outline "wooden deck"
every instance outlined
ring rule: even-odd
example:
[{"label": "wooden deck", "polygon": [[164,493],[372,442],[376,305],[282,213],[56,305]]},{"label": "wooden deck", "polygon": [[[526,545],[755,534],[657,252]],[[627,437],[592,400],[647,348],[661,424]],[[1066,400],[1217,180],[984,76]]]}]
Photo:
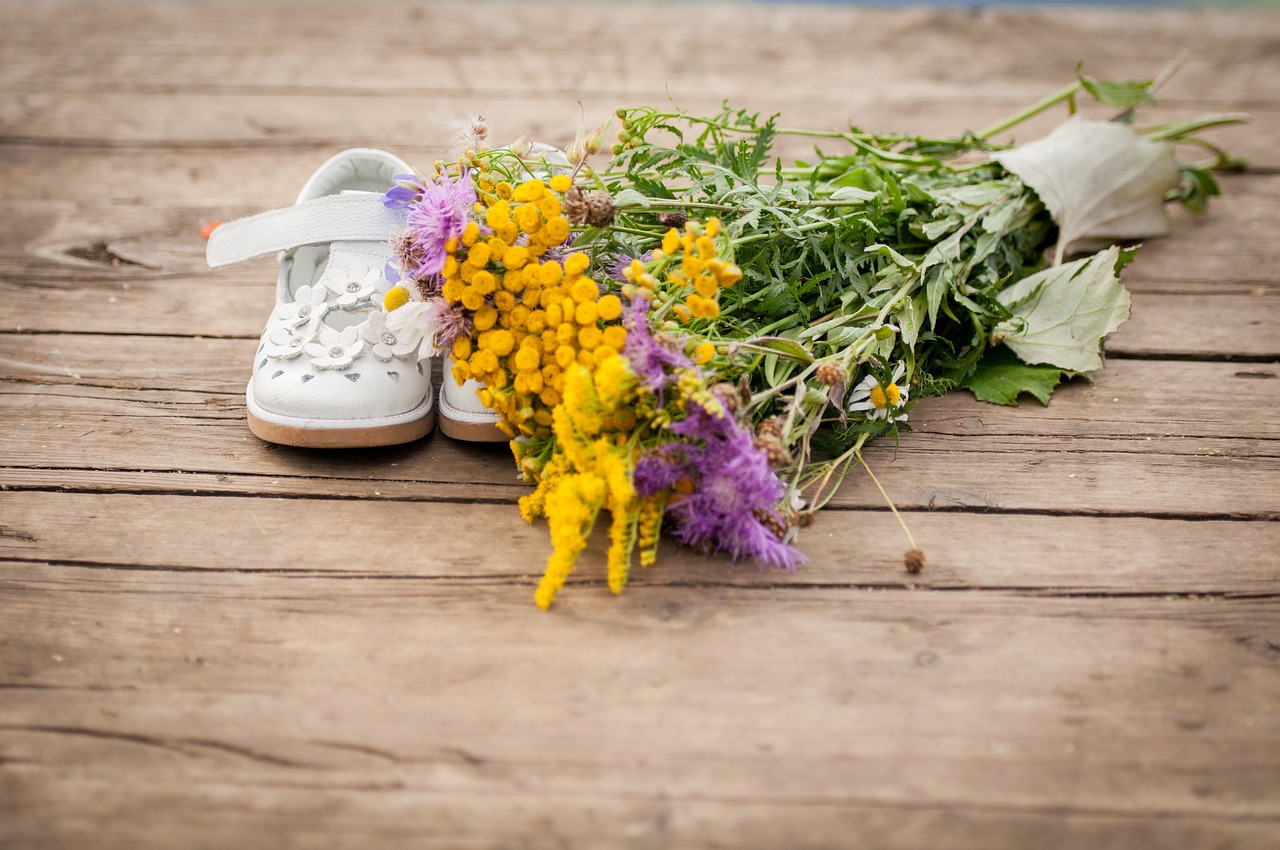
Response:
[{"label": "wooden deck", "polygon": [[[1275,13],[898,11],[742,4],[364,6],[4,2],[0,13],[0,711],[0,848],[461,847],[1275,848],[1280,845],[1280,86],[1280,16]],[[617,599],[604,588],[599,545],[547,615],[531,603],[547,550],[545,527],[526,527],[513,506],[521,492],[505,450],[457,444],[438,434],[410,447],[340,454],[266,446],[248,434],[242,392],[275,277],[272,261],[213,274],[204,268],[200,224],[287,204],[319,161],[351,144],[383,146],[425,166],[445,151],[449,120],[480,109],[501,144],[525,131],[558,144],[573,138],[580,99],[592,124],[618,106],[673,98],[696,110],[728,99],[803,126],[953,132],[986,124],[1070,80],[1078,61],[1101,78],[1149,77],[1185,46],[1193,56],[1151,119],[1247,110],[1254,123],[1215,137],[1251,161],[1204,220],[1179,213],[1172,238],[1150,243],[1127,273],[1134,318],[1115,335],[1106,369],[1059,392],[1049,407],[993,408],[962,394],[921,402],[899,450],[879,445],[868,454],[930,558],[923,575],[904,574],[900,533],[867,479],[854,475],[801,542],[812,563],[789,575],[669,549]]]}]

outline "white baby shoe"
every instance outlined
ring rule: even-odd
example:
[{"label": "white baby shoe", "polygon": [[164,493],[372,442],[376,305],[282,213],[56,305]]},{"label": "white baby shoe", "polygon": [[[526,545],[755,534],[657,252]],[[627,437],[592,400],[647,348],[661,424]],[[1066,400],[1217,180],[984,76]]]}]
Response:
[{"label": "white baby shoe", "polygon": [[439,397],[440,428],[443,433],[454,439],[472,442],[506,442],[512,438],[498,428],[501,417],[481,401],[477,394],[484,386],[473,378],[459,385],[453,376],[453,360],[446,353]]},{"label": "white baby shoe", "polygon": [[259,437],[273,443],[318,448],[370,447],[408,442],[425,436],[434,426],[435,406],[428,356],[435,341],[412,329],[395,333],[387,327],[382,301],[391,284],[384,273],[392,252],[389,241],[404,228],[404,211],[387,208],[381,201],[397,176],[413,172],[409,164],[384,151],[357,148],[342,152],[321,166],[304,186],[294,206],[223,224],[214,230],[206,247],[209,266],[218,267],[277,252],[281,258],[276,304],[262,334],[246,396],[250,429]]}]

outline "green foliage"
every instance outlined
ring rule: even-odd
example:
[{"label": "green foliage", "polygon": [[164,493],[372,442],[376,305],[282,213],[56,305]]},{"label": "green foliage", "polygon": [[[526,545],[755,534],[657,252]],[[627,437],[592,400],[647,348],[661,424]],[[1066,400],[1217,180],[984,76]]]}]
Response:
[{"label": "green foliage", "polygon": [[[906,409],[919,397],[968,386],[980,400],[1009,405],[1026,392],[1045,404],[1062,377],[1099,368],[1101,340],[1128,316],[1128,295],[1115,277],[1136,249],[1109,249],[1091,258],[1045,269],[1046,252],[1059,236],[1059,226],[1037,193],[998,161],[1000,148],[986,139],[1084,91],[1132,119],[1135,107],[1151,102],[1157,82],[1108,82],[1081,75],[1077,82],[977,134],[942,139],[860,132],[786,129],[773,117],[728,107],[708,117],[647,106],[617,111],[623,127],[611,166],[593,177],[620,201],[617,225],[590,236],[598,270],[657,247],[668,227],[659,217],[672,212],[721,220],[720,252],[738,264],[744,276],[734,288],[720,292],[720,317],[685,329],[728,350],[721,378],[750,388],[750,414],[759,419],[776,415],[797,462],[792,485],[819,474],[806,467],[811,451],[845,458],[869,439],[905,431]],[[1206,166],[1185,166],[1176,199],[1197,210],[1219,190]],[[886,417],[887,409],[867,410],[867,382],[897,381],[911,398]],[[807,137],[818,145],[807,160],[785,167],[771,149],[783,137]],[[1214,116],[1148,130],[1151,140],[1177,139],[1240,116]],[[862,407],[850,408],[849,395],[860,385]],[[843,377],[832,385],[832,367]]]},{"label": "green foliage", "polygon": [[1047,405],[1053,391],[1062,378],[1063,370],[1050,366],[1034,366],[1025,364],[1008,348],[1001,346],[991,350],[978,362],[976,370],[967,379],[964,386],[971,390],[978,400],[1002,405],[1015,406],[1019,395],[1026,393],[1033,395],[1043,405]]},{"label": "green foliage", "polygon": [[1130,298],[1114,272],[1120,260],[1120,249],[1114,246],[1092,256],[1030,275],[999,294],[999,301],[1009,309],[1010,318],[996,326],[996,336],[1027,364],[1042,364],[1076,372],[1087,372],[1102,367],[1101,348],[1102,340],[1128,318]]},{"label": "green foliage", "polygon": [[1097,100],[1107,105],[1120,109],[1130,109],[1145,104],[1152,104],[1156,102],[1154,97],[1151,93],[1152,81],[1133,81],[1119,82],[1098,80],[1081,74],[1079,78],[1084,88]]}]

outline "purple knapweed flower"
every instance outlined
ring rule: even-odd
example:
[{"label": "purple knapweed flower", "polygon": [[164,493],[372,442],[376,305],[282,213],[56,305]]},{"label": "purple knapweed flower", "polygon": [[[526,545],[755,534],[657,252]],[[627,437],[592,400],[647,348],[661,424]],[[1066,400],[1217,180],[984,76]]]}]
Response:
[{"label": "purple knapweed flower", "polygon": [[680,368],[694,368],[692,361],[680,351],[667,347],[653,335],[649,323],[647,298],[640,292],[624,308],[623,322],[628,334],[622,350],[642,386],[653,392],[661,394],[668,380],[668,371]]},{"label": "purple knapweed flower", "polygon": [[649,497],[670,489],[686,474],[685,465],[688,461],[688,455],[675,444],[668,445],[642,454],[637,460],[633,472],[633,482],[639,497]]},{"label": "purple knapweed flower", "polygon": [[[633,259],[630,255],[616,254],[614,257],[614,262],[609,266],[608,273],[610,278],[617,281],[625,280],[623,272],[630,267]],[[652,261],[653,251],[649,249],[636,258],[643,264]]]},{"label": "purple knapweed flower", "polygon": [[431,308],[431,318],[436,328],[435,345],[442,350],[448,351],[456,339],[470,336],[474,328],[471,316],[460,304],[449,304],[443,298],[434,297],[426,299]]},{"label": "purple knapweed flower", "polygon": [[398,184],[386,193],[382,202],[389,207],[407,203],[409,207],[406,231],[396,244],[404,275],[419,280],[441,273],[446,259],[445,245],[449,240],[461,236],[478,197],[465,170],[456,181],[444,176],[431,180],[405,175],[400,177],[411,178],[412,188]]},{"label": "purple knapweed flower", "polygon": [[774,508],[784,496],[784,487],[770,469],[767,456],[754,445],[750,432],[728,413],[715,413],[696,403],[690,403],[687,418],[672,426],[672,430],[691,441],[686,446],[689,458],[688,471],[695,484],[694,492],[670,503],[666,511],[677,521],[677,536],[688,545],[726,552],[735,561],[749,558],[774,567],[792,569],[805,560],[799,551],[782,541],[765,520],[772,520],[772,526],[782,524]]}]

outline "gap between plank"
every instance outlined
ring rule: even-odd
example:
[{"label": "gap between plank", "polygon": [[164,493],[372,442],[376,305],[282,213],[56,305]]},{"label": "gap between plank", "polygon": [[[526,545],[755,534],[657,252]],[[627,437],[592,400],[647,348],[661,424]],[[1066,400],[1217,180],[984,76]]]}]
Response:
[{"label": "gap between plank", "polygon": [[[460,497],[417,495],[404,496],[321,493],[314,494],[208,490],[174,487],[155,488],[133,487],[111,488],[59,485],[0,485],[0,492],[38,492],[76,494],[115,494],[201,498],[283,499],[329,501],[380,501],[384,502],[471,505],[514,505],[516,500],[494,497]],[[1221,521],[1232,522],[1280,522],[1280,511],[1254,513],[1220,512],[1182,513],[1143,511],[1030,508],[1003,508],[995,506],[948,506],[898,506],[898,512],[917,514],[950,513],[967,513],[987,515],[1138,519],[1201,522]],[[91,472],[130,474],[184,474],[183,471],[163,472],[143,470],[24,467],[7,467],[27,471],[44,471],[52,473]],[[862,506],[829,504],[822,510],[855,513],[888,513],[888,506]],[[387,480],[388,486],[404,484],[457,486],[461,483],[423,480]],[[306,477],[245,473],[234,473],[238,477],[301,481]],[[325,477],[322,481],[370,483],[367,478]],[[526,490],[528,486],[519,484],[483,483],[482,486]],[[219,473],[186,473],[214,475]]]},{"label": "gap between plank", "polygon": [[[836,591],[983,594],[1003,594],[1016,597],[1056,600],[1159,600],[1175,602],[1223,601],[1250,602],[1280,600],[1280,592],[1221,591],[1209,590],[1187,591],[1107,591],[1054,586],[930,584],[926,582],[752,582],[641,578],[627,586],[629,591],[676,589],[744,591],[753,593],[787,591]],[[7,563],[58,568],[132,572],[227,574],[346,581],[390,581],[482,587],[533,586],[540,574],[418,575],[276,568],[258,569],[121,564],[89,561],[31,559],[5,557]],[[606,580],[570,576],[565,586],[582,589],[607,588]]]}]

